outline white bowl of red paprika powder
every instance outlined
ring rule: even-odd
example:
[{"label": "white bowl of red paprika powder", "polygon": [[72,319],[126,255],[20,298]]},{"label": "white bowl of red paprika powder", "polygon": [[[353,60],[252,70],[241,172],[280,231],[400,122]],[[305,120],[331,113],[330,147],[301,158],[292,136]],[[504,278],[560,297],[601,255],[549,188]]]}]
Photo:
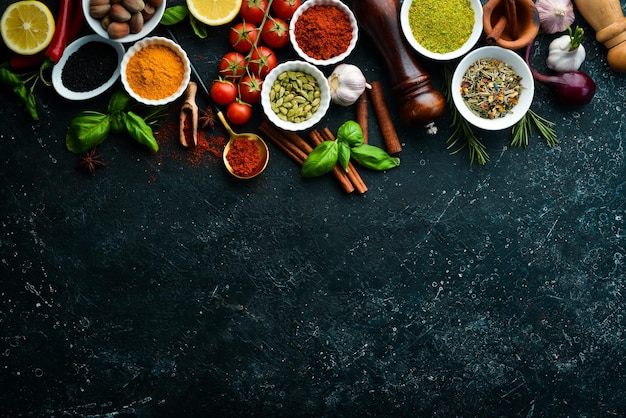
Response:
[{"label": "white bowl of red paprika powder", "polygon": [[121,80],[124,87],[131,97],[143,104],[156,106],[171,103],[183,94],[190,80],[191,70],[189,59],[184,50],[176,43],[167,38],[161,37],[149,37],[135,43],[126,53],[121,63]]},{"label": "white bowl of red paprika powder", "polygon": [[325,66],[335,64],[344,60],[355,48],[358,38],[358,25],[353,13],[345,4],[337,0],[310,0],[305,2],[296,10],[291,19],[289,31],[291,44],[299,56],[306,61],[315,65]]}]

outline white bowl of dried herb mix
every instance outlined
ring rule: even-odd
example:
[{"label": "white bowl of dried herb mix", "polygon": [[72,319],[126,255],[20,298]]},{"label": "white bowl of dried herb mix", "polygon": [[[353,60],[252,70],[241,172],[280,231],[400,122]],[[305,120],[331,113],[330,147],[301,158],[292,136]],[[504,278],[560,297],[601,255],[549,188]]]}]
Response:
[{"label": "white bowl of dried herb mix", "polygon": [[482,35],[483,29],[483,10],[480,0],[405,0],[402,5],[400,15],[401,29],[409,45],[423,56],[438,61],[448,61],[461,57],[474,47]]},{"label": "white bowl of dried herb mix", "polygon": [[486,46],[475,50],[467,54],[459,63],[453,75],[451,82],[451,94],[455,106],[463,117],[470,123],[479,128],[487,130],[501,130],[511,127],[516,123],[526,114],[530,107],[534,96],[534,79],[528,66],[518,54],[511,50],[496,46]]}]

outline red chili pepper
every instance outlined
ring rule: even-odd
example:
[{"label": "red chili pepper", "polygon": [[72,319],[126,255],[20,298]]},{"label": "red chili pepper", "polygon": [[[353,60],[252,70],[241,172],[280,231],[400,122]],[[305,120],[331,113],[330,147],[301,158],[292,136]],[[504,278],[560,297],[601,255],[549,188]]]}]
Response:
[{"label": "red chili pepper", "polygon": [[72,3],[76,0],[61,0],[60,3],[59,13],[57,18],[55,32],[51,41],[46,50],[46,58],[53,62],[50,64],[56,64],[60,59],[67,44],[71,18],[72,18]]},{"label": "red chili pepper", "polygon": [[45,58],[45,53],[43,51],[34,55],[22,55],[16,54],[12,55],[9,59],[9,65],[12,71],[18,72],[24,70],[30,69],[38,66],[42,64]]}]

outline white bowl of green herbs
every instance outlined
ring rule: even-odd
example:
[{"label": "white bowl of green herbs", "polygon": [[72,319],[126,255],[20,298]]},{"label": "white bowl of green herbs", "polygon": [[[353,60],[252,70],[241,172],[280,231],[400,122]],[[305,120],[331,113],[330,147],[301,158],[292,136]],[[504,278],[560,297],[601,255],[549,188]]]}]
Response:
[{"label": "white bowl of green herbs", "polygon": [[454,72],[451,82],[451,93],[454,104],[463,118],[476,127],[486,130],[500,130],[508,128],[520,121],[530,108],[534,95],[534,80],[529,67],[516,52],[497,46],[486,46],[475,50],[467,54],[459,63]]},{"label": "white bowl of green herbs", "polygon": [[480,0],[404,0],[400,12],[400,22],[402,31],[409,45],[419,53],[427,58],[437,61],[448,61],[456,59],[466,54],[474,47],[481,37],[483,32],[483,7]]}]

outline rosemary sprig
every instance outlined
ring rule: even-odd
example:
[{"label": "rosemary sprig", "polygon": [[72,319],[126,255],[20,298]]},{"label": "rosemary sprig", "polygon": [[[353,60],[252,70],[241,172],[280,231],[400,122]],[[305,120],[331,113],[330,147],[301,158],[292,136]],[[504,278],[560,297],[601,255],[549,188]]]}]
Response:
[{"label": "rosemary sprig", "polygon": [[[444,65],[443,70],[442,91],[449,106],[452,117],[451,125],[453,129],[451,136],[445,141],[448,145],[447,149],[457,148],[450,152],[452,156],[466,147],[468,148],[470,163],[471,166],[475,161],[480,165],[486,164],[489,160],[489,156],[484,145],[476,136],[470,124],[460,115],[453,102],[451,90],[451,83],[453,72],[449,65]],[[463,143],[459,144],[460,141],[464,141]]]},{"label": "rosemary sprig", "polygon": [[512,130],[513,137],[511,142],[511,146],[526,148],[529,143],[529,137],[532,136],[533,125],[536,127],[544,138],[549,147],[556,145],[558,141],[554,127],[555,123],[548,120],[540,116],[531,109],[528,110],[528,111],[517,124],[515,124]]}]

